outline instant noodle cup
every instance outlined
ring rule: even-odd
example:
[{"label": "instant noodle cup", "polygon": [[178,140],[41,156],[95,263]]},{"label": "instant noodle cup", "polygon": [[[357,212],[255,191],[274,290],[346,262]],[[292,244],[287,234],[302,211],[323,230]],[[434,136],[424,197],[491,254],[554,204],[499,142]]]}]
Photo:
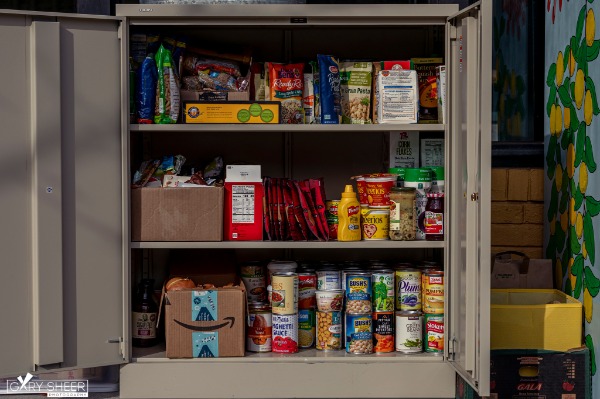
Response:
[{"label": "instant noodle cup", "polygon": [[316,290],[316,298],[317,306],[318,310],[323,312],[338,311],[342,310],[343,304],[344,290]]},{"label": "instant noodle cup", "polygon": [[394,175],[383,175],[385,176],[369,177],[365,177],[367,200],[370,208],[388,208],[390,205],[390,189],[396,185],[397,177]]}]

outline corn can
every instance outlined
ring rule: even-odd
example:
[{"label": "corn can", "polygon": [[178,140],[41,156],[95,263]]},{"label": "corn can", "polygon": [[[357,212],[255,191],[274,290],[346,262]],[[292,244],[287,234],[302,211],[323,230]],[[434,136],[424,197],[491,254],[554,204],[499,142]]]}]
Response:
[{"label": "corn can", "polygon": [[373,332],[373,349],[374,353],[388,353],[394,351],[394,326],[395,322],[394,317],[394,312],[375,312],[372,314]]},{"label": "corn can", "polygon": [[371,294],[372,294],[371,283],[371,273],[365,272],[355,272],[346,274],[346,311],[350,313],[370,313],[372,309]]},{"label": "corn can", "polygon": [[395,271],[396,279],[396,309],[401,311],[420,310],[422,309],[421,296],[421,271],[414,268],[402,268]]},{"label": "corn can", "polygon": [[298,346],[301,348],[309,348],[314,345],[315,337],[315,309],[299,309],[298,314]]},{"label": "corn can", "polygon": [[419,353],[423,351],[423,314],[419,311],[396,311],[396,351],[404,353]]},{"label": "corn can", "polygon": [[390,213],[389,209],[373,209],[362,207],[361,210],[361,218],[362,236],[363,240],[389,240],[389,223]]},{"label": "corn can", "polygon": [[284,315],[272,314],[272,352],[279,353],[294,353],[298,352],[298,314]]},{"label": "corn can", "polygon": [[373,352],[372,316],[371,313],[365,314],[359,314],[345,313],[346,339],[346,352],[356,354],[368,354]]},{"label": "corn can", "polygon": [[317,350],[329,351],[330,350],[340,350],[342,346],[342,341],[341,337],[342,333],[342,311],[334,312],[326,312],[316,311],[316,339],[315,346]]},{"label": "corn can", "polygon": [[394,278],[394,273],[392,270],[384,269],[379,269],[372,272],[371,278],[373,310],[375,312],[383,312],[394,311],[394,293],[395,289]]},{"label": "corn can", "polygon": [[425,352],[439,354],[443,354],[444,350],[444,314],[425,314],[424,317],[425,328],[424,332]]},{"label": "corn can", "polygon": [[435,270],[425,270],[422,275],[423,312],[430,314],[444,314],[444,272]]},{"label": "corn can", "polygon": [[273,314],[286,315],[297,314],[298,310],[298,275],[293,272],[286,272],[282,273],[273,273],[272,280],[271,305]]},{"label": "corn can", "polygon": [[248,307],[247,330],[247,343],[246,347],[249,352],[271,352],[272,348],[272,317],[271,310],[267,303],[250,303]]}]

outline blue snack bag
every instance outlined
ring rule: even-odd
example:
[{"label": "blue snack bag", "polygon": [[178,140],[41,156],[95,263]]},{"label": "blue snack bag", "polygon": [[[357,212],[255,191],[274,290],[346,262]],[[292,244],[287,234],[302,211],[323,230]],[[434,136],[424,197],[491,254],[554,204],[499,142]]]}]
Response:
[{"label": "blue snack bag", "polygon": [[157,67],[153,57],[151,54],[145,58],[138,72],[136,99],[137,122],[140,124],[151,124],[153,121],[155,110],[157,75]]},{"label": "blue snack bag", "polygon": [[327,55],[318,55],[319,75],[319,84],[320,88],[319,93],[321,108],[321,124],[339,124],[341,117],[341,105],[340,82],[339,63],[333,56]]}]

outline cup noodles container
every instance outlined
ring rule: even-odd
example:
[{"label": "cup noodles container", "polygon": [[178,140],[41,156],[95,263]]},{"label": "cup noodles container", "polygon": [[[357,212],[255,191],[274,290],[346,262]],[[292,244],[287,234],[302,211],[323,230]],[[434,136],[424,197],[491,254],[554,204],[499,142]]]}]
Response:
[{"label": "cup noodles container", "polygon": [[318,310],[322,312],[341,311],[343,306],[344,295],[344,291],[340,289],[334,290],[316,290],[316,298],[317,306]]},{"label": "cup noodles container", "polygon": [[364,176],[357,176],[356,179],[358,198],[359,202],[361,206],[367,206],[369,205],[366,187],[366,180]]},{"label": "cup noodles container", "polygon": [[365,177],[367,197],[367,202],[370,208],[389,208],[390,204],[390,199],[389,197],[391,188],[395,186],[397,181],[397,176],[388,174],[378,176],[373,176]]}]

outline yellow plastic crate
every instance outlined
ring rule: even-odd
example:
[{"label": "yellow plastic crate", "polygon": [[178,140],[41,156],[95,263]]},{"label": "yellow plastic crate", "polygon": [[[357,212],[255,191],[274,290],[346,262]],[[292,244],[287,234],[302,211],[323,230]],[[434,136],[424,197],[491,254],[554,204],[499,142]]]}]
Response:
[{"label": "yellow plastic crate", "polygon": [[491,349],[538,349],[560,351],[564,351],[582,346],[582,304],[576,299],[557,290],[545,289],[491,289]]}]

